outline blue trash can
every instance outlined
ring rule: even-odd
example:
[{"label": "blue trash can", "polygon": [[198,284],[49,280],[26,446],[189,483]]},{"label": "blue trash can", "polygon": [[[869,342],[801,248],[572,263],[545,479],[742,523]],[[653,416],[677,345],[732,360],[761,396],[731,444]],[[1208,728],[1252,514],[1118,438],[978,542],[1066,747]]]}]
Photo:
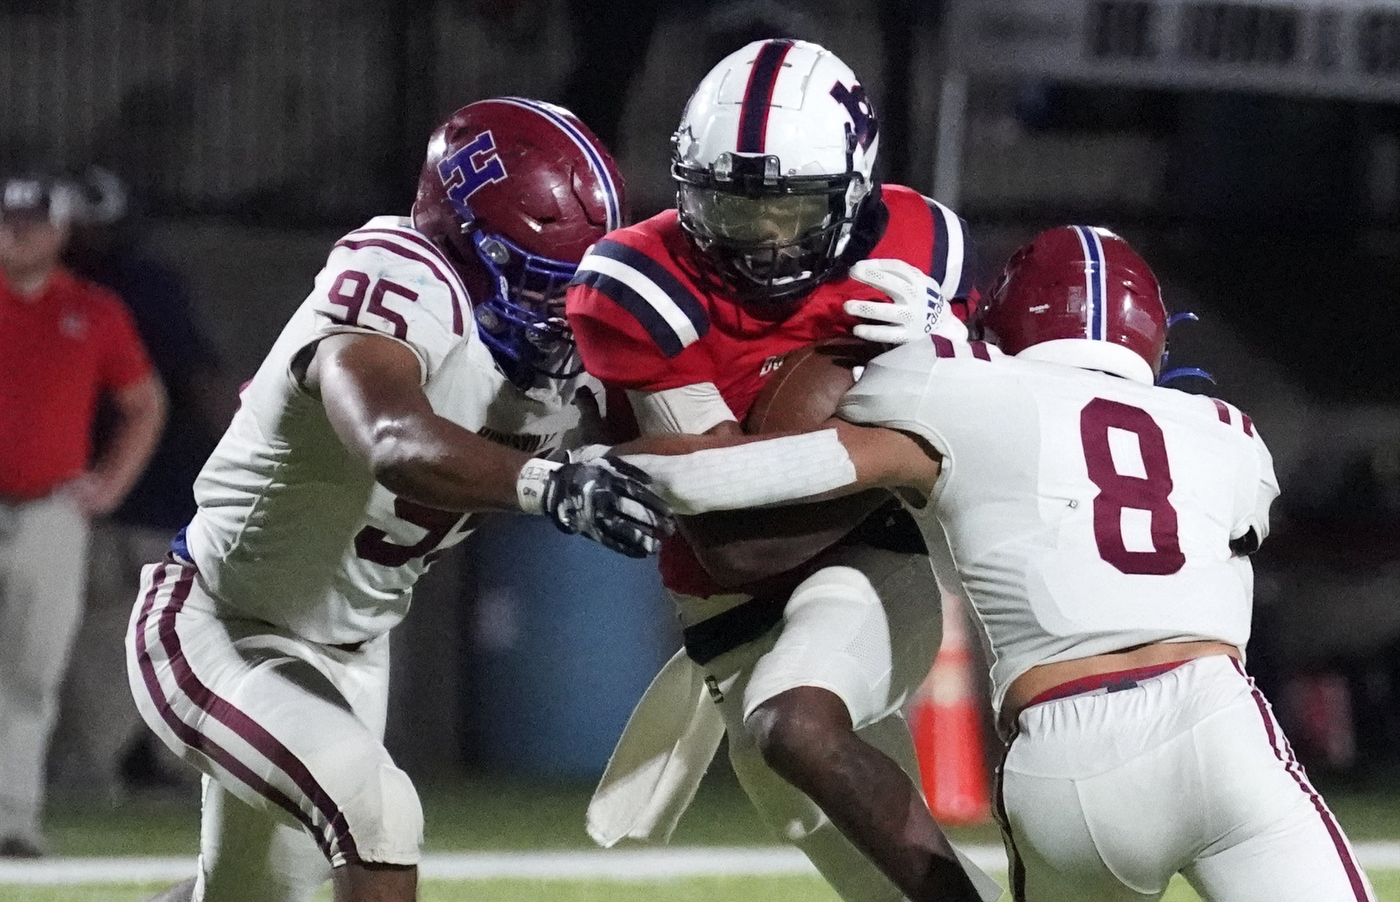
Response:
[{"label": "blue trash can", "polygon": [[654,559],[632,560],[579,537],[564,535],[542,517],[501,516],[474,538],[476,612],[467,664],[478,749],[486,766],[530,776],[581,778],[599,776],[631,710],[657,671],[679,646],[678,629]]}]

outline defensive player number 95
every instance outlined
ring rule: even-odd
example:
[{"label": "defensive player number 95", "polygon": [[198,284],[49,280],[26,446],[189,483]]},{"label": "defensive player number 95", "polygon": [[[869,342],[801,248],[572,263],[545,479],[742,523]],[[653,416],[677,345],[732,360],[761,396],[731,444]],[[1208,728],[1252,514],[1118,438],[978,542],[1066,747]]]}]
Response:
[{"label": "defensive player number 95", "polygon": [[362,271],[347,270],[338,275],[328,292],[329,303],[346,308],[346,315],[338,320],[347,325],[360,325],[359,321],[362,311],[376,315],[393,325],[395,338],[406,339],[408,328],[407,323],[402,315],[386,306],[384,302],[387,295],[395,294],[410,302],[417,302],[418,293],[387,279],[378,279],[370,291],[371,277]]},{"label": "defensive player number 95", "polygon": [[[1101,558],[1126,575],[1168,575],[1178,572],[1186,563],[1178,538],[1178,514],[1168,501],[1173,485],[1163,431],[1146,411],[1131,405],[1096,397],[1081,410],[1080,433],[1089,478],[1099,490],[1093,501],[1094,537]],[[1116,469],[1111,452],[1108,431],[1111,427],[1136,435],[1145,475],[1141,477],[1121,474]],[[1124,509],[1146,510],[1150,515],[1150,533],[1154,551],[1128,551],[1122,531],[1122,513]]]},{"label": "defensive player number 95", "polygon": [[429,564],[436,555],[436,549],[455,529],[473,515],[441,510],[396,497],[394,505],[395,516],[426,531],[422,539],[412,545],[402,545],[389,541],[384,531],[372,526],[366,526],[355,537],[354,544],[357,556],[373,563],[392,568],[403,566],[415,558],[422,557]]}]

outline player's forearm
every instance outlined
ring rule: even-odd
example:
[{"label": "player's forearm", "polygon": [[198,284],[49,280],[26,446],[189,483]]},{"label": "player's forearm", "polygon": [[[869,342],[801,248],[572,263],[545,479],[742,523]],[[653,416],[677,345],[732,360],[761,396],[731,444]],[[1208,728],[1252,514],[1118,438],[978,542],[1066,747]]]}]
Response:
[{"label": "player's forearm", "polygon": [[113,505],[120,503],[143,473],[157,445],[164,426],[167,407],[165,392],[158,378],[152,375],[149,379],[123,390],[114,399],[118,415],[117,425],[102,455],[93,463],[92,472],[106,484]]},{"label": "player's forearm", "polygon": [[[904,433],[891,429],[863,427],[832,419],[822,431],[777,437],[666,437],[649,445],[637,444],[619,449],[627,460],[652,474],[656,490],[681,516],[828,498],[872,488],[911,488],[924,493],[932,490],[941,466],[937,454]],[[684,452],[687,445],[704,450]]]},{"label": "player's forearm", "polygon": [[516,481],[530,455],[498,445],[440,417],[432,416],[387,421],[377,424],[367,448],[367,462],[377,481],[395,495],[425,505],[451,511],[519,510]]},{"label": "player's forearm", "polygon": [[741,439],[724,447],[713,447],[685,454],[644,453],[624,455],[624,459],[646,471],[653,478],[653,487],[681,516],[775,504],[852,491],[857,487],[857,470],[833,428],[822,431],[763,440]]}]

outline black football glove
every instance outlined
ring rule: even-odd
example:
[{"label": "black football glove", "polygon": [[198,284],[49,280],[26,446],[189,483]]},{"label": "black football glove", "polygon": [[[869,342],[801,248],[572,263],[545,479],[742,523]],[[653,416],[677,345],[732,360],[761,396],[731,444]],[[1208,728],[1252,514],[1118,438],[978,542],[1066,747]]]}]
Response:
[{"label": "black football glove", "polygon": [[630,557],[643,558],[658,551],[662,537],[671,533],[673,526],[666,504],[647,487],[651,479],[645,472],[617,458],[604,456],[586,462],[564,463],[537,458],[530,461],[522,468],[517,484],[522,510],[544,514],[564,533],[582,535]]}]

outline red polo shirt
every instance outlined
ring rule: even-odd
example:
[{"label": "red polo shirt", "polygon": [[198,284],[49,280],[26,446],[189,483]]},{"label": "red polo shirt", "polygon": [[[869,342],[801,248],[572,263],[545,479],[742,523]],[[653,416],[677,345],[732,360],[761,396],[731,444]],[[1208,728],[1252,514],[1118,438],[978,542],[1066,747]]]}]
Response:
[{"label": "red polo shirt", "polygon": [[125,305],[115,294],[59,269],[39,296],[24,297],[16,293],[0,274],[0,499],[31,499],[43,496],[85,471],[92,451],[90,435],[97,402],[102,393],[126,388],[149,376],[152,367]]}]

